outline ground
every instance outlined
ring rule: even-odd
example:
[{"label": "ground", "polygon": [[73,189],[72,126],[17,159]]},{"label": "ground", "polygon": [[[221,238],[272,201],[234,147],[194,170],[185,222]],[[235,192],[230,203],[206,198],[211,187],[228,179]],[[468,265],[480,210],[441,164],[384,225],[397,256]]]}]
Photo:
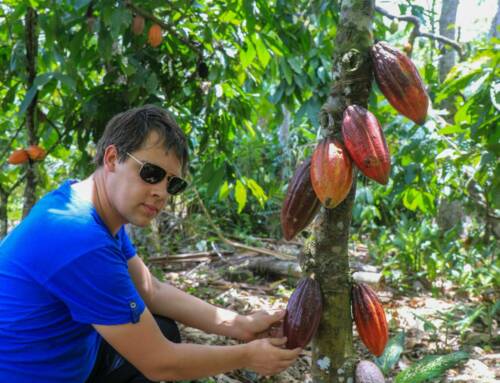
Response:
[{"label": "ground", "polygon": [[[446,354],[453,351],[464,350],[470,354],[470,359],[456,368],[449,370],[438,382],[459,383],[481,383],[500,382],[500,345],[494,341],[498,339],[497,321],[493,317],[488,324],[478,316],[467,322],[456,320],[462,309],[466,312],[478,305],[478,301],[468,297],[461,297],[454,295],[452,286],[443,286],[444,296],[437,298],[433,297],[420,286],[415,286],[416,292],[403,294],[381,282],[377,288],[377,293],[384,307],[390,327],[390,337],[401,331],[405,332],[404,350],[399,361],[386,378],[386,382],[391,382],[397,373],[414,362],[429,354]],[[164,275],[165,279],[180,288],[217,305],[243,313],[261,309],[285,308],[296,279],[282,276],[259,275],[241,266],[244,256],[235,254],[216,257],[201,258],[184,262],[169,262],[155,263],[156,271]],[[240,370],[203,380],[192,381],[202,383],[234,383],[238,382],[287,383],[311,381],[309,373],[311,360],[311,347],[307,347],[293,366],[278,375],[268,378],[261,377],[249,371]],[[234,342],[223,337],[208,335],[194,329],[181,326],[182,341],[203,344],[229,344]],[[355,333],[355,348],[358,356],[362,359],[374,360]],[[470,317],[463,316],[466,321]]]}]

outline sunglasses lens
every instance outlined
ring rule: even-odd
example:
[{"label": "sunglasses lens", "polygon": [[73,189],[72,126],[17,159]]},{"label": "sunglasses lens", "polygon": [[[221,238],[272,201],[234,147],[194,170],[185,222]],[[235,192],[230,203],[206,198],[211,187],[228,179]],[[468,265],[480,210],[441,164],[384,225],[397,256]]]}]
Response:
[{"label": "sunglasses lens", "polygon": [[140,177],[146,182],[151,184],[155,184],[160,182],[165,178],[166,174],[165,170],[155,165],[147,163],[145,163],[142,167],[141,171],[140,172]]},{"label": "sunglasses lens", "polygon": [[167,187],[167,192],[171,195],[175,195],[180,193],[185,190],[188,184],[186,181],[181,178],[174,176],[169,179]]}]

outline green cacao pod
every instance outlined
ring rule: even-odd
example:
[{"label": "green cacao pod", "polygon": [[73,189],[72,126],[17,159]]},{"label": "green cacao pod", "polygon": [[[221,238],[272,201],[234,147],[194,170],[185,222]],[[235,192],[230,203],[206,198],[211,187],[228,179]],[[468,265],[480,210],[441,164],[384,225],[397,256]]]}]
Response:
[{"label": "green cacao pod", "polygon": [[310,223],[317,213],[321,205],[312,187],[310,175],[311,158],[307,158],[296,170],[288,186],[287,194],[282,207],[281,214],[281,223],[283,234],[286,240],[290,240]]},{"label": "green cacao pod", "polygon": [[343,114],[342,133],[345,146],[352,160],[364,175],[384,185],[388,183],[390,172],[390,156],[383,132],[379,123],[375,116],[363,107],[355,105],[352,105],[347,107]]},{"label": "green cacao pod", "polygon": [[384,310],[378,298],[373,290],[365,284],[361,283],[359,284],[354,284],[352,288],[352,311],[357,330],[360,338],[370,352],[377,356],[382,355],[388,340],[388,328]]},{"label": "green cacao pod", "polygon": [[310,277],[304,277],[298,283],[287,304],[286,313],[284,320],[284,334],[287,338],[286,348],[293,349],[297,347],[303,348],[309,343],[316,332],[319,325],[322,313],[322,300],[320,287],[318,282],[314,279]]},{"label": "green cacao pod", "polygon": [[371,48],[371,54],[376,82],[382,92],[389,102],[398,112],[412,120],[416,123],[421,125],[425,122],[429,102],[426,90],[417,69],[409,57],[400,51],[390,46],[384,42],[379,42]]},{"label": "green cacao pod", "polygon": [[355,373],[355,383],[385,383],[384,377],[382,373],[376,364],[370,361],[366,360],[361,360],[357,365]]},{"label": "green cacao pod", "polygon": [[325,138],[317,146],[312,156],[311,163],[311,183],[316,194],[321,203],[327,208],[334,208],[344,200],[351,189],[353,177],[352,162],[344,146],[337,139]]}]

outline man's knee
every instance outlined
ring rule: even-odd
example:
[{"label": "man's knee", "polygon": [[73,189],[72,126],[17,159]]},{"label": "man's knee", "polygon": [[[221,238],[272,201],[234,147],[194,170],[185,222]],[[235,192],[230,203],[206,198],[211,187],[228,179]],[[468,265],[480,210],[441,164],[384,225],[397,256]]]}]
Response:
[{"label": "man's knee", "polygon": [[173,342],[177,343],[181,343],[181,336],[177,325],[175,321],[169,318],[157,315],[153,315],[160,329],[166,338]]}]

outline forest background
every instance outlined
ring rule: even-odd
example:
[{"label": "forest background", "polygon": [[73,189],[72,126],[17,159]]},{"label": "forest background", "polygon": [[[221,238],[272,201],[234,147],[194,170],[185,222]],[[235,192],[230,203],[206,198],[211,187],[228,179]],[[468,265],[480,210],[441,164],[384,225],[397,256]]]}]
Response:
[{"label": "forest background", "polygon": [[[288,245],[281,239],[280,212],[289,181],[298,165],[311,154],[320,136],[320,110],[331,91],[334,44],[339,18],[339,0],[290,1],[149,1],[79,0],[60,2],[41,0],[20,1],[4,0],[0,8],[0,239],[22,218],[38,198],[68,178],[84,178],[92,172],[95,144],[111,116],[131,107],[153,102],[170,110],[188,136],[191,153],[189,172],[191,187],[181,196],[175,198],[148,229],[130,229],[142,256],[147,260],[168,254],[232,250],[228,243],[262,247],[271,240],[279,247]],[[390,184],[381,186],[359,175],[353,213],[350,244],[354,253],[359,246],[366,250],[365,262],[378,268],[383,283],[404,296],[424,292],[434,297],[466,297],[444,316],[447,328],[459,327],[462,342],[479,321],[488,328],[480,344],[490,350],[498,350],[498,240],[500,236],[500,188],[499,155],[500,132],[499,5],[492,1],[426,1],[376,2],[381,9],[375,14],[373,32],[375,40],[384,40],[412,56],[428,89],[431,105],[427,122],[420,127],[396,112],[377,89],[371,93],[368,107],[381,123],[392,156]],[[48,152],[43,161],[31,161],[15,166],[6,161],[13,150],[37,144]],[[463,34],[455,15],[488,5],[488,18]],[[154,22],[162,27],[162,42],[155,48],[148,41],[148,30]],[[135,14],[145,18],[144,32],[134,33],[131,25]],[[306,229],[291,244],[301,244],[310,233]],[[155,272],[162,278],[166,267],[155,263]],[[438,328],[429,321],[429,331],[440,332]],[[294,282],[284,282],[288,294]]]}]

